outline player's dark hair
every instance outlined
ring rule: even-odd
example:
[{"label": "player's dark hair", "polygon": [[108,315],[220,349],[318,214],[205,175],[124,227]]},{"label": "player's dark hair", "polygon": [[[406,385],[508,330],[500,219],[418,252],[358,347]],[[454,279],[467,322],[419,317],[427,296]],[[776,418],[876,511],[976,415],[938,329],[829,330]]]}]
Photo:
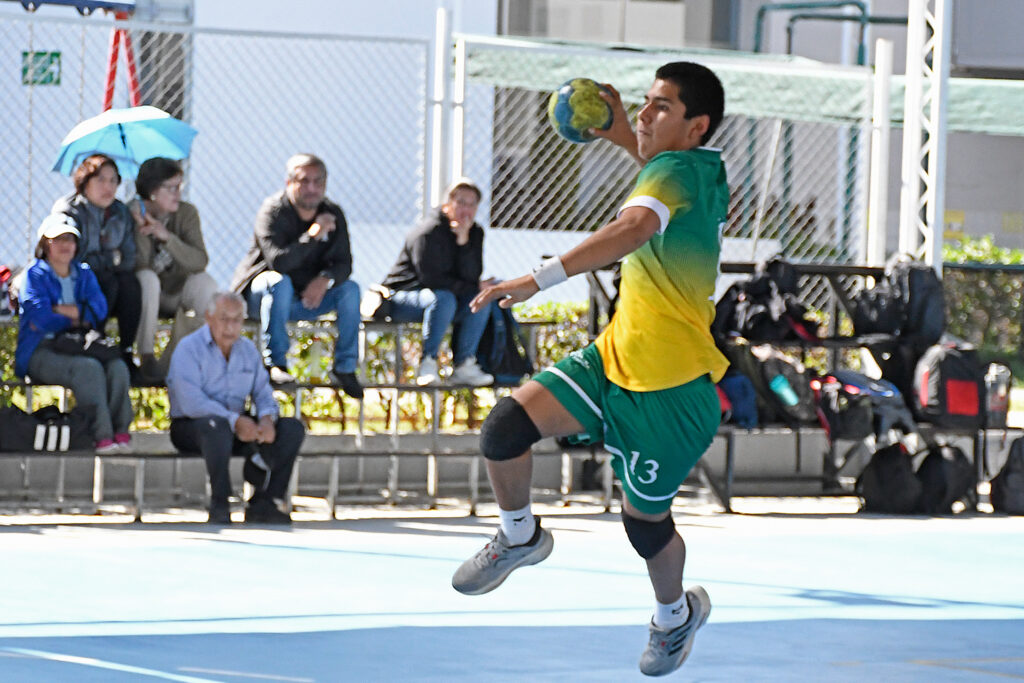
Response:
[{"label": "player's dark hair", "polygon": [[709,116],[709,126],[700,143],[705,145],[717,129],[723,117],[724,107],[724,89],[718,77],[708,67],[692,62],[673,62],[660,66],[655,75],[656,79],[668,81],[676,85],[679,92],[679,98],[686,107],[686,118],[691,119],[697,116],[705,115]]},{"label": "player's dark hair", "polygon": [[140,165],[135,185],[137,192],[143,198],[150,199],[162,183],[174,178],[183,175],[181,164],[171,158],[155,157],[146,160]]}]

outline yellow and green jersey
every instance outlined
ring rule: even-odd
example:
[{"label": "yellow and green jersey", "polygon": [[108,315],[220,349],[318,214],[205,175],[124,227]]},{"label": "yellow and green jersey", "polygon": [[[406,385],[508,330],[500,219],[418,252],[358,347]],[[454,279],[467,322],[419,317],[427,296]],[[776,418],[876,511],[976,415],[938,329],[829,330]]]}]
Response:
[{"label": "yellow and green jersey", "polygon": [[709,329],[715,314],[713,299],[720,255],[720,227],[726,220],[729,198],[725,169],[718,150],[701,148],[660,153],[647,163],[638,176],[636,187],[620,210],[639,205],[654,210],[662,224],[657,234],[624,259],[617,312],[595,343],[601,355],[608,380],[631,391],[656,391],[684,384],[708,373],[716,383],[729,365],[714,343]]}]

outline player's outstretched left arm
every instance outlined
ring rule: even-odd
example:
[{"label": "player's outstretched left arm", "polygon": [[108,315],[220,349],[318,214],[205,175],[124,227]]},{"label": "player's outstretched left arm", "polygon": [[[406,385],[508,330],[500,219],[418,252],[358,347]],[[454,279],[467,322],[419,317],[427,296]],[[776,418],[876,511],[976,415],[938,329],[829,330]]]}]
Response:
[{"label": "player's outstretched left arm", "polygon": [[[553,284],[577,274],[594,270],[612,264],[646,243],[660,229],[660,221],[656,213],[647,207],[633,206],[625,209],[616,219],[599,229],[578,245],[560,257],[556,257],[564,271],[564,277],[551,278],[533,274],[521,276],[484,289],[469,304],[475,313],[494,300],[498,300],[501,307],[506,308],[530,298],[540,290],[538,280]],[[553,264],[557,272],[559,264]],[[543,269],[551,270],[546,264]]]},{"label": "player's outstretched left arm", "polygon": [[494,300],[498,300],[501,307],[508,308],[515,304],[527,300],[540,290],[532,275],[525,275],[514,279],[503,281],[496,285],[486,287],[479,292],[470,303],[470,307],[473,312],[477,312]]}]

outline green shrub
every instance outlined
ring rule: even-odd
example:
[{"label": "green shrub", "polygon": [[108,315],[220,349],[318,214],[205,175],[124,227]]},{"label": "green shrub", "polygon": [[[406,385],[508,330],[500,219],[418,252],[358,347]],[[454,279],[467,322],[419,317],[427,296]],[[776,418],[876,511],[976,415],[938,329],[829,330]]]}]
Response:
[{"label": "green shrub", "polygon": [[[1016,378],[1024,378],[1024,356],[1021,352],[1022,315],[1024,315],[1024,272],[1011,270],[977,270],[945,268],[943,276],[947,315],[947,331],[977,346],[986,361],[998,360],[1012,366]],[[945,243],[943,249],[943,261],[950,264],[964,264],[977,263],[1003,265],[1024,264],[1024,250],[1003,248],[995,245],[991,236]]]}]

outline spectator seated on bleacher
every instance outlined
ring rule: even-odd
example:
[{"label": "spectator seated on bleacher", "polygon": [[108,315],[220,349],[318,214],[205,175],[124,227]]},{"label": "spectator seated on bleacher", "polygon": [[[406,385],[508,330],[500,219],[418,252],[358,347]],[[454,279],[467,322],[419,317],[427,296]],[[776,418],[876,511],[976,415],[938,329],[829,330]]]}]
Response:
[{"label": "spectator seated on bleacher", "polygon": [[[216,282],[205,270],[209,260],[202,233],[199,214],[195,206],[180,199],[184,173],[179,162],[157,156],[141,163],[135,182],[139,198],[128,205],[136,219],[137,275],[141,289],[141,318],[138,334],[138,348],[141,359],[140,376],[145,384],[162,384],[175,346],[181,338],[203,324],[203,316],[217,287]],[[154,352],[158,316],[174,316],[170,340],[161,359],[157,361]]]},{"label": "spectator seated on bleacher", "polygon": [[352,258],[346,220],[340,206],[325,197],[327,171],[323,160],[309,154],[297,154],[288,159],[286,189],[264,200],[256,217],[253,241],[247,254],[235,270],[231,289],[248,298],[249,316],[259,319],[265,363],[269,368],[271,383],[280,386],[294,384],[294,378],[287,368],[286,355],[290,345],[287,322],[291,320],[312,320],[329,313],[336,313],[337,336],[331,380],[353,398],[362,399],[363,389],[357,378],[360,289],[357,283],[349,278],[352,271]]},{"label": "spectator seated on bleacher", "polygon": [[99,328],[105,327],[107,314],[117,318],[120,349],[134,381],[138,373],[132,354],[141,315],[141,290],[135,274],[136,260],[135,224],[128,207],[115,197],[122,178],[112,158],[99,154],[87,157],[73,173],[75,192],[57,200],[52,207],[52,213],[63,213],[73,218],[80,235],[76,259],[90,266],[107,303],[107,310]]},{"label": "spectator seated on bleacher", "polygon": [[[171,441],[182,452],[201,453],[206,463],[211,489],[209,519],[210,523],[230,523],[229,498],[232,490],[228,465],[232,455],[246,455],[244,472],[246,480],[253,485],[254,493],[246,505],[245,518],[246,522],[290,524],[290,515],[280,510],[276,501],[285,498],[294,463],[305,435],[304,425],[297,418],[281,418],[268,375],[255,344],[241,335],[246,309],[245,299],[233,292],[216,293],[205,315],[206,325],[182,339],[173,354],[167,379],[171,418]],[[246,413],[246,403],[252,402],[253,417]]]},{"label": "spectator seated on bleacher", "polygon": [[96,277],[90,267],[76,259],[80,236],[72,218],[63,214],[55,214],[45,218],[39,230],[39,240],[35,250],[35,260],[29,264],[19,297],[20,318],[14,371],[21,377],[30,377],[34,383],[70,387],[78,403],[93,414],[93,431],[97,453],[106,454],[131,451],[130,425],[134,416],[129,395],[129,371],[120,357],[104,363],[88,355],[68,355],[51,348],[53,337],[73,325],[86,324],[99,329],[107,313],[107,303]]},{"label": "spectator seated on bleacher", "polygon": [[437,384],[440,380],[437,358],[443,337],[449,326],[456,325],[452,340],[453,369],[449,379],[454,384],[485,386],[493,383],[495,377],[484,372],[477,361],[476,352],[491,312],[487,306],[474,314],[468,305],[481,288],[484,230],[474,220],[482,195],[478,187],[469,178],[461,178],[449,188],[445,204],[430,214],[408,233],[398,259],[381,285],[388,289],[388,317],[397,322],[423,322],[423,349],[416,380],[421,386]]}]

